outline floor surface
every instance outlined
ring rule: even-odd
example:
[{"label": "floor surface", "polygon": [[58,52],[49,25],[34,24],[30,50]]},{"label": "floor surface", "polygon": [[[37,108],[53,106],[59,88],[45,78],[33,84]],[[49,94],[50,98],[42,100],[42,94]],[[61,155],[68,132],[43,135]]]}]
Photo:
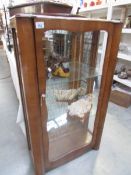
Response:
[{"label": "floor surface", "polygon": [[[101,145],[99,151],[92,151],[56,169],[45,174],[49,175],[131,175],[131,107],[127,109],[118,106],[112,103],[109,103],[108,111],[105,124]],[[20,128],[16,123],[17,114],[18,110],[18,102],[12,80],[10,76],[9,66],[7,61],[5,57],[4,58],[1,51],[0,54],[0,175],[35,175],[32,163],[29,152],[27,146],[26,140]]]}]

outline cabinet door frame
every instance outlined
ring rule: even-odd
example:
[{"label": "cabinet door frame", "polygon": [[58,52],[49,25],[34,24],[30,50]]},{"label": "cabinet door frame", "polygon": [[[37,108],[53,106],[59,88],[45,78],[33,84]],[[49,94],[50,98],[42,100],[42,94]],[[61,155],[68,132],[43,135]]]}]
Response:
[{"label": "cabinet door frame", "polygon": [[[45,31],[52,30],[66,30],[72,32],[88,32],[93,31],[94,37],[94,38],[98,39],[99,32],[100,30],[104,30],[108,33],[107,46],[104,62],[102,74],[102,78],[99,96],[98,101],[96,116],[94,127],[93,136],[91,143],[78,149],[73,151],[61,158],[53,162],[50,162],[48,158],[49,144],[47,140],[44,143],[44,150],[45,148],[44,154],[46,157],[45,163],[46,167],[46,170],[49,170],[65,163],[92,149],[98,149],[100,144],[101,137],[105,119],[110,93],[112,82],[113,75],[116,62],[117,51],[120,38],[121,27],[121,23],[106,22],[100,21],[96,21],[88,20],[82,21],[81,19],[75,20],[74,19],[70,20],[63,18],[59,18],[55,19],[46,17],[44,18],[35,18],[34,21],[34,25],[36,52],[37,66],[38,72],[39,92],[39,94],[41,98],[42,94],[46,94],[46,78],[44,74],[43,73],[45,70],[45,66],[43,62],[44,56],[42,48],[42,38]],[[46,103],[44,98],[41,108],[41,114],[44,122],[43,123],[43,128],[46,128],[47,117],[47,113],[44,109],[46,109]],[[95,53],[97,46],[94,51],[92,47],[92,49],[94,53],[90,59],[94,59],[94,63],[95,61],[96,53]],[[43,28],[37,28],[37,27],[38,22],[39,23],[43,24]],[[44,138],[48,139],[48,134],[46,130],[43,131],[45,131],[44,136]],[[107,78],[108,76],[108,80],[107,82]]]}]

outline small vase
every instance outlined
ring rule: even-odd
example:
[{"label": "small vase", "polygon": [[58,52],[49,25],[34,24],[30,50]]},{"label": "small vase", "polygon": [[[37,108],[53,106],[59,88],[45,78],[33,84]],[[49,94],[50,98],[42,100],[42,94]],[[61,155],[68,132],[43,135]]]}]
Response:
[{"label": "small vase", "polygon": [[90,4],[90,6],[95,6],[95,2],[93,1],[91,1]]},{"label": "small vase", "polygon": [[101,5],[102,3],[102,1],[101,0],[97,0],[96,3],[96,5]]}]

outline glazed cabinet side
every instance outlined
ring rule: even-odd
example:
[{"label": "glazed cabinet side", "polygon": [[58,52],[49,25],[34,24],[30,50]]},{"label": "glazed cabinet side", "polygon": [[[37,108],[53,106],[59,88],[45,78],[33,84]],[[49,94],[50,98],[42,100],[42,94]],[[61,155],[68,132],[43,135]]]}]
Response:
[{"label": "glazed cabinet side", "polygon": [[21,94],[23,94],[23,98],[24,104],[23,102],[24,108],[23,106],[24,112],[26,115],[25,119],[27,122],[27,136],[29,137],[31,149],[34,165],[36,175],[43,175],[44,171],[44,163],[43,142],[42,121],[41,117],[40,106],[39,90],[38,85],[37,71],[36,62],[36,56],[34,42],[34,34],[33,27],[32,18],[17,18],[16,16],[16,23],[14,19],[13,19],[12,23],[12,27],[15,27],[16,31],[17,42],[15,38],[15,40],[18,44],[17,55],[19,55],[17,59],[17,65],[19,65],[18,69],[21,69],[17,72],[19,72],[19,78],[21,82],[20,86],[22,86],[21,90]]},{"label": "glazed cabinet side", "polygon": [[25,105],[24,94],[22,82],[21,72],[19,58],[19,53],[17,41],[17,37],[15,28],[12,28],[13,43],[14,47],[14,52],[16,64],[17,71],[19,84],[20,89],[21,101],[20,103],[22,104],[23,115],[24,119],[25,126],[27,139],[29,151],[31,149],[30,140],[29,132],[29,128],[27,118],[26,110]]}]

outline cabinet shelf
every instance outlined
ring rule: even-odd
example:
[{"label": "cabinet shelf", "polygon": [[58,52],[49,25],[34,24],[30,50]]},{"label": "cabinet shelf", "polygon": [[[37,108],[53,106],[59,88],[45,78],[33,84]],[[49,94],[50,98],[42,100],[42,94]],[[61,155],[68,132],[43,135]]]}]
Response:
[{"label": "cabinet shelf", "polygon": [[119,52],[117,56],[119,58],[127,61],[131,61],[131,55],[129,54],[127,54]]},{"label": "cabinet shelf", "polygon": [[[52,76],[51,81],[49,81],[52,86],[56,84],[56,85],[60,84],[64,84],[68,82],[76,81],[80,81],[87,82],[88,80],[89,79],[94,78],[98,76],[100,76],[100,75],[99,71],[97,67],[95,68],[88,65],[86,65],[82,63],[74,62],[76,63],[70,62],[68,62],[69,67],[68,65],[68,67],[70,71],[69,75],[70,73],[69,77],[65,78],[63,78],[56,76]],[[82,76],[82,80],[81,78]]]},{"label": "cabinet shelf", "polygon": [[122,31],[122,33],[129,34],[131,34],[131,28],[123,28]]},{"label": "cabinet shelf", "polygon": [[95,13],[93,12],[98,13],[101,11],[104,11],[108,9],[108,5],[106,4],[102,5],[99,5],[91,7],[85,8],[80,9],[80,13],[83,12],[83,13],[86,12],[92,12]]},{"label": "cabinet shelf", "polygon": [[118,82],[131,88],[131,79],[122,79],[118,78],[117,74],[116,76],[115,74],[113,79]]},{"label": "cabinet shelf", "polygon": [[125,1],[121,0],[116,0],[118,1],[114,2],[112,6],[120,6],[131,5],[131,1],[129,0],[123,0]]}]

